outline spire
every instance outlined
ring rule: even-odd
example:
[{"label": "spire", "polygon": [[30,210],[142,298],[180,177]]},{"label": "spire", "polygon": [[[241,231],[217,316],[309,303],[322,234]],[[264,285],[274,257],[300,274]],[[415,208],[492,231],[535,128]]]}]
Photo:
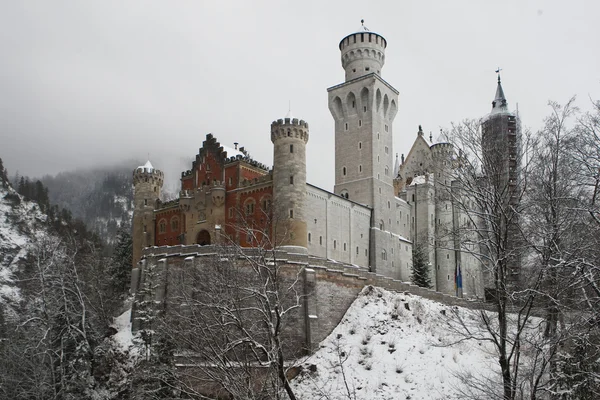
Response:
[{"label": "spire", "polygon": [[393,175],[395,179],[396,178],[398,177],[400,163],[399,162],[398,153],[396,153],[396,157],[395,162]]},{"label": "spire", "polygon": [[497,88],[494,100],[492,103],[492,113],[507,112],[508,110],[507,103],[501,83],[500,73],[501,69],[499,68],[495,71],[498,75]]},{"label": "spire", "polygon": [[293,114],[291,110],[291,99],[289,102],[288,108],[288,112],[285,117],[285,118],[289,118],[291,121],[293,118]]}]

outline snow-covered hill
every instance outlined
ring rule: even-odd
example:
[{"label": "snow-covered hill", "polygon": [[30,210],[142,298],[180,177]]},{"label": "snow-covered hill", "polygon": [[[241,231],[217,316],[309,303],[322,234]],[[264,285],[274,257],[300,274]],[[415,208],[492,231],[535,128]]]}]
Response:
[{"label": "snow-covered hill", "polygon": [[319,350],[305,361],[304,372],[292,382],[300,399],[402,399],[423,400],[465,398],[462,393],[468,390],[461,377],[468,377],[472,384],[480,379],[498,382],[497,356],[489,342],[470,340],[459,334],[453,313],[457,311],[474,331],[479,330],[475,311],[451,307],[413,295],[392,293],[380,288],[367,287],[350,307],[342,321],[327,339],[322,342]]},{"label": "snow-covered hill", "polygon": [[30,201],[26,201],[10,187],[4,189],[0,184],[0,303],[7,304],[9,309],[20,300],[19,290],[15,283],[15,273],[21,261],[26,257],[32,243],[36,240],[47,235],[47,230],[45,223],[47,216],[41,212],[38,205]]}]

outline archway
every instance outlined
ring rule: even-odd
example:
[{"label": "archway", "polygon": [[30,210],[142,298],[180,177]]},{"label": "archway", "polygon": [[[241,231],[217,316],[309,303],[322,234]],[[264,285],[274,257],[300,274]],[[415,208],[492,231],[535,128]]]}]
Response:
[{"label": "archway", "polygon": [[211,244],[211,240],[210,233],[206,230],[202,230],[198,233],[196,243],[202,246]]}]

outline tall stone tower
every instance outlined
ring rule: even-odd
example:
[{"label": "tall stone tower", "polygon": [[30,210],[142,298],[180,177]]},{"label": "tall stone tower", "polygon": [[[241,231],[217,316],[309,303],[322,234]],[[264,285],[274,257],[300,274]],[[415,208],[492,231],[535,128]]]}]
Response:
[{"label": "tall stone tower", "polygon": [[146,164],[135,169],[133,173],[134,193],[133,235],[133,268],[135,268],[141,257],[141,252],[143,248],[154,245],[155,239],[155,228],[153,212],[157,205],[164,179],[164,175],[162,171],[154,169],[149,160]]},{"label": "tall stone tower", "polygon": [[371,237],[370,265],[374,271],[382,260],[373,254],[379,249],[372,248],[377,243],[386,243],[376,238],[386,231],[390,232],[395,210],[388,205],[394,199],[393,180],[393,153],[392,124],[397,112],[398,91],[381,78],[381,71],[385,61],[385,50],[388,42],[380,35],[369,31],[363,24],[358,31],[343,38],[339,44],[342,65],[345,71],[345,82],[328,89],[328,105],[335,122],[335,181],[334,192],[361,204],[365,204],[373,208],[373,223]]},{"label": "tall stone tower", "polygon": [[306,147],[309,137],[309,131],[308,124],[304,121],[293,118],[289,112],[285,118],[274,121],[271,125],[271,140],[274,146],[273,183],[273,234],[276,246],[297,246],[307,248],[307,226],[304,211],[304,205],[306,197]]},{"label": "tall stone tower", "polygon": [[[482,126],[482,148],[484,169],[489,184],[493,186],[494,190],[502,196],[502,206],[504,211],[497,217],[504,220],[496,222],[502,226],[506,224],[507,241],[506,245],[508,273],[508,280],[511,285],[518,285],[521,266],[521,261],[519,237],[518,214],[512,214],[512,210],[516,209],[519,203],[521,189],[520,184],[521,133],[518,118],[515,114],[509,111],[507,101],[498,75],[497,89],[490,114],[483,119]],[[510,221],[504,221],[508,215]]]}]

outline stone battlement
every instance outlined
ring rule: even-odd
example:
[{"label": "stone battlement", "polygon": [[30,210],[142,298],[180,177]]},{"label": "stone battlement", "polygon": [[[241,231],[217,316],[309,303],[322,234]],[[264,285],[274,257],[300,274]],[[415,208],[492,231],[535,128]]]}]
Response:
[{"label": "stone battlement", "polygon": [[[143,250],[141,260],[138,265],[132,272],[132,292],[137,295],[137,289],[144,280],[144,273],[150,264],[156,266],[162,270],[158,275],[163,277],[164,282],[157,282],[154,297],[159,302],[168,301],[166,282],[170,273],[177,275],[177,269],[200,268],[206,263],[225,262],[235,262],[242,267],[252,260],[261,260],[269,265],[283,266],[294,275],[298,277],[299,290],[305,294],[305,299],[298,318],[292,324],[298,324],[297,329],[292,329],[297,336],[295,340],[297,346],[313,352],[341,321],[347,310],[365,286],[376,286],[390,291],[416,295],[448,305],[476,309],[492,310],[491,305],[479,301],[460,298],[416,286],[410,283],[399,281],[351,264],[338,262],[284,249],[269,250],[261,248],[246,248],[212,245],[179,245],[171,246],[149,247]],[[140,328],[134,312],[132,318],[135,330]]]}]

